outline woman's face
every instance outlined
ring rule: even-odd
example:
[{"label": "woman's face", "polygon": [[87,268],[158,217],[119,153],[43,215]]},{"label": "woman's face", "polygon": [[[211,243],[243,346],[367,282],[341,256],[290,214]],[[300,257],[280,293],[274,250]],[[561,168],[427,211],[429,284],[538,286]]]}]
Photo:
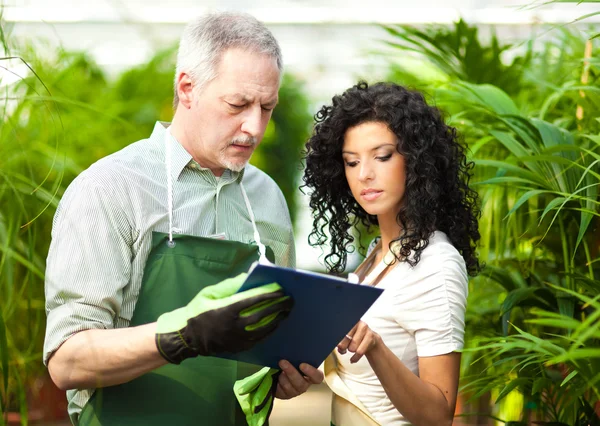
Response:
[{"label": "woman's face", "polygon": [[399,210],[404,196],[406,176],[404,158],[397,150],[398,141],[396,135],[390,131],[386,124],[381,122],[366,122],[350,128],[345,132],[342,155],[345,166],[345,173],[352,194],[362,208],[370,215],[387,216],[395,218]]}]

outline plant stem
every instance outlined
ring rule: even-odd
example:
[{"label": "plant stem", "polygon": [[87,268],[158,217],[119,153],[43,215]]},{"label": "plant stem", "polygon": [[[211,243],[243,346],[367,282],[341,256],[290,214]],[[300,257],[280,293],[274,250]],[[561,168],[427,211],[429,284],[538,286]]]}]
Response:
[{"label": "plant stem", "polygon": [[[586,42],[584,54],[584,60],[583,69],[582,73],[581,80],[582,85],[587,85],[589,80],[589,73],[590,65],[589,60],[592,55],[592,40],[588,39]],[[579,121],[583,120],[584,112],[582,105],[577,105],[576,113],[576,117]],[[581,89],[579,93],[581,98],[585,98],[585,93]],[[578,126],[579,130],[581,130],[581,126],[579,123]]]},{"label": "plant stem", "polygon": [[594,280],[594,270],[592,266],[592,261],[588,243],[584,238],[583,240],[583,245],[586,258],[586,263],[588,267],[589,272],[589,276],[591,280]]},{"label": "plant stem", "polygon": [[563,220],[561,217],[558,221],[559,222],[559,226],[561,239],[562,243],[563,259],[564,265],[564,271],[566,275],[566,288],[573,290],[571,283],[571,279],[570,274],[571,273],[570,266],[570,262],[568,242],[568,237],[565,232]]}]

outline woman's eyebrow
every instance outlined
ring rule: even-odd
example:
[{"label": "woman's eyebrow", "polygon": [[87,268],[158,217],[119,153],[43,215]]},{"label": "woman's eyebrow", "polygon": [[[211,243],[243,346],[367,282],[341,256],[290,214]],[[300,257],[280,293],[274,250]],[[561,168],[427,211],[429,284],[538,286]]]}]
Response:
[{"label": "woman's eyebrow", "polygon": [[[390,146],[394,146],[395,148],[395,144],[390,143],[386,143],[377,146],[371,149],[371,151],[375,151],[383,147]],[[352,155],[353,154],[358,154],[355,152],[343,150],[342,153],[343,154],[348,154]]]}]

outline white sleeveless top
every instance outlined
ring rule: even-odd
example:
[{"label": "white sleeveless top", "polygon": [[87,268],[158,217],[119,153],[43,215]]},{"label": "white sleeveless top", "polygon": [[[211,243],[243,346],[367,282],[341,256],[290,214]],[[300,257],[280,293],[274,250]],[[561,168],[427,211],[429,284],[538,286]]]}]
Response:
[{"label": "white sleeveless top", "polygon": [[[418,375],[418,358],[447,354],[463,347],[464,319],[468,289],[468,276],[464,260],[443,232],[436,231],[430,238],[428,247],[422,251],[420,261],[414,268],[404,261],[399,263],[376,285],[386,290],[362,318],[374,332],[378,333],[389,348],[412,372]],[[338,373],[342,380],[381,425],[397,426],[409,424],[392,404],[365,357],[355,364],[349,364],[352,353],[348,352],[343,356],[334,350],[338,366]]]}]

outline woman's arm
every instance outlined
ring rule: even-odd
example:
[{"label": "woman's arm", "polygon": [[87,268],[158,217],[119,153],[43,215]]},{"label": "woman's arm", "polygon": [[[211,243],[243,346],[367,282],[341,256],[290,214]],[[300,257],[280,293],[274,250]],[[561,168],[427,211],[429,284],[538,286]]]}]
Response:
[{"label": "woman's arm", "polygon": [[436,356],[419,358],[419,377],[412,373],[395,355],[385,344],[379,335],[371,330],[366,323],[360,321],[349,334],[353,340],[346,338],[337,346],[340,353],[345,353],[346,349],[354,353],[350,362],[357,362],[362,356],[366,357],[391,401],[401,414],[415,426],[446,425],[451,426],[453,419],[456,401],[460,367],[460,353],[452,353]]}]

